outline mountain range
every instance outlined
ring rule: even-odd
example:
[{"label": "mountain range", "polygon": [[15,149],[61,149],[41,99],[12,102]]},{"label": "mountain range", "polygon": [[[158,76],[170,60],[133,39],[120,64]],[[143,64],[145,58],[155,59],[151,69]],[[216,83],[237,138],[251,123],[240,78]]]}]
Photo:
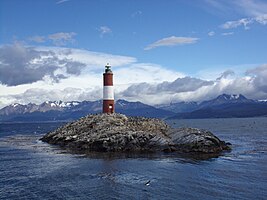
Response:
[{"label": "mountain range", "polygon": [[[195,102],[184,102],[180,109],[183,109],[182,112],[178,111],[174,116],[169,117],[169,119],[183,119],[212,118],[231,118],[252,117],[267,116],[267,100],[263,101],[248,99],[244,96],[240,94],[241,95],[234,95],[222,94],[216,98],[208,101],[204,101],[199,103]],[[165,110],[169,109],[164,108]],[[176,110],[177,112],[177,107]]]},{"label": "mountain range", "polygon": [[[89,114],[93,114],[102,112],[102,99],[97,101],[84,101],[80,102],[76,101],[67,102],[59,101],[47,101],[39,105],[31,103],[24,105],[16,103],[5,107],[0,110],[0,121],[69,121],[74,120]],[[148,117],[165,118],[174,115],[173,112],[153,107],[154,106],[147,105],[140,102],[130,102],[123,100],[117,100],[115,103],[116,112],[124,114],[130,116],[141,116]]]},{"label": "mountain range", "polygon": [[[117,100],[115,103],[116,112],[131,116],[138,116],[173,119],[192,118],[218,118],[241,117],[248,117],[267,116],[267,101],[261,101],[249,99],[242,95],[234,95],[222,94],[216,98],[208,101],[198,102],[182,102],[152,106],[139,102],[131,102],[124,100]],[[66,102],[60,101],[47,101],[39,105],[32,103],[25,105],[16,103],[5,107],[0,110],[0,121],[69,121],[77,119],[91,113],[93,114],[102,112],[102,100],[96,101],[81,101],[83,102],[75,101]]]}]

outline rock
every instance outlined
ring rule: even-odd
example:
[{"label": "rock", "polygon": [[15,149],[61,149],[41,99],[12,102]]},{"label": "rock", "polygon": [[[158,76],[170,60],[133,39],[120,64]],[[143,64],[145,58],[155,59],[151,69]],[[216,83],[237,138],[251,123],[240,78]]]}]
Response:
[{"label": "rock", "polygon": [[210,132],[210,131],[193,128],[180,128],[178,129],[174,129],[172,130],[168,133],[170,137],[177,149],[183,149],[183,151],[190,152],[195,152],[214,153],[219,152],[225,150],[230,150],[230,147],[223,141],[222,141],[217,137]]},{"label": "rock", "polygon": [[172,152],[172,151],[187,152],[217,153],[231,148],[226,143],[215,136],[209,131],[192,128],[182,128],[176,129],[172,128],[163,121],[158,119],[139,117],[127,117],[124,115],[115,113],[117,114],[103,114],[89,115],[80,119],[80,120],[69,123],[45,135],[45,136],[40,139],[51,144],[55,144],[77,150],[88,151],[121,152],[153,152],[157,151]]}]

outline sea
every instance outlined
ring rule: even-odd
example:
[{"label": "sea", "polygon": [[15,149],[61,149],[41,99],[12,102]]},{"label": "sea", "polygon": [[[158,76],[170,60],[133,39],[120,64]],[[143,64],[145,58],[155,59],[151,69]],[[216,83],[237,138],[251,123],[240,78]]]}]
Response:
[{"label": "sea", "polygon": [[232,144],[232,150],[215,157],[170,153],[144,154],[124,154],[104,153],[76,154],[60,147],[44,143],[39,140],[44,134],[64,124],[64,122],[42,123],[0,123],[0,199],[40,199],[44,200],[65,199],[169,199],[198,199],[202,200],[217,199],[240,199],[244,200],[261,199],[267,199],[267,118],[231,118],[229,119],[189,119],[167,121],[172,127],[193,127],[210,130],[221,139]]}]

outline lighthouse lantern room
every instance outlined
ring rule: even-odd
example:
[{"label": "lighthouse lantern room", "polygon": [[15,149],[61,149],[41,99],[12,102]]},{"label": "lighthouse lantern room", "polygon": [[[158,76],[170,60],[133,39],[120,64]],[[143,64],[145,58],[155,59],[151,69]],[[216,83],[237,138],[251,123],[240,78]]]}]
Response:
[{"label": "lighthouse lantern room", "polygon": [[103,73],[103,85],[104,83],[103,92],[103,113],[114,113],[114,96],[113,79],[113,74],[111,68],[111,67],[108,62],[108,64],[105,67],[105,73]]}]

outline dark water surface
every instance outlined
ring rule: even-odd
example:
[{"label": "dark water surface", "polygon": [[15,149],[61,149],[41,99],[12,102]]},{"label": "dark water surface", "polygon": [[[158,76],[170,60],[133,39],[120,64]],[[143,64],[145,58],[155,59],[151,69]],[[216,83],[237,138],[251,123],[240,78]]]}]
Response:
[{"label": "dark water surface", "polygon": [[[232,143],[233,150],[225,153],[219,157],[204,160],[172,154],[126,155],[100,154],[82,155],[71,154],[57,147],[43,143],[38,140],[44,133],[54,129],[63,123],[24,123],[0,124],[0,199],[250,199],[267,199],[267,118],[248,118],[244,119],[217,119],[183,120],[167,121],[174,127],[195,127],[209,129],[222,139]],[[144,184],[150,180],[149,186]]]}]

